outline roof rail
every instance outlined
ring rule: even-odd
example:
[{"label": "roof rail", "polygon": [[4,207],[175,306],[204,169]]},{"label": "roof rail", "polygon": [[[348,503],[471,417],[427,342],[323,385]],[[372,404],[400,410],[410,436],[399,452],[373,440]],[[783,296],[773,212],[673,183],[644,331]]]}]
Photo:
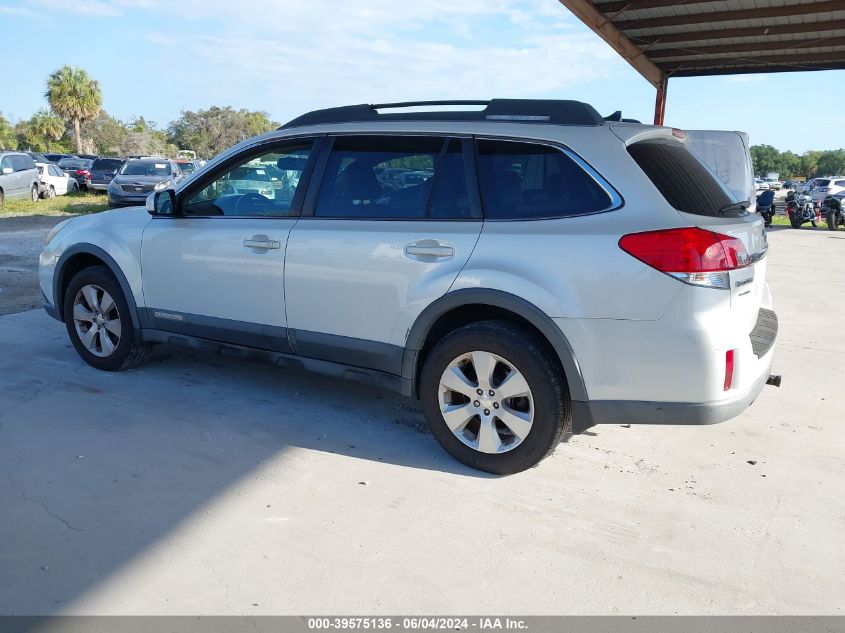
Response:
[{"label": "roof rail", "polygon": [[[422,101],[376,104],[360,104],[317,110],[301,115],[278,128],[283,129],[308,125],[354,122],[378,121],[498,121],[527,123],[547,123],[563,125],[594,126],[602,125],[605,120],[590,104],[572,100],[498,99],[486,100],[456,100]],[[408,112],[379,112],[385,110],[409,108],[441,107],[444,106],[486,106],[481,110],[426,111]]]}]

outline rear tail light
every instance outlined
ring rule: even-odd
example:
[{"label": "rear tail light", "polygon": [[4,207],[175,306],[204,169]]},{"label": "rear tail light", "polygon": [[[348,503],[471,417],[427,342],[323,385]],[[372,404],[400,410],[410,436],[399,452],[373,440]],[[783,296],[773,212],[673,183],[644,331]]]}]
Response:
[{"label": "rear tail light", "polygon": [[750,265],[750,259],[742,241],[736,238],[695,227],[682,228],[652,231],[625,235],[619,241],[620,248],[629,254],[650,266],[685,283],[701,286],[726,289],[730,287],[729,272]]},{"label": "rear tail light", "polygon": [[725,363],[725,370],[724,391],[728,391],[732,386],[734,367],[735,350],[729,350],[726,352]]},{"label": "rear tail light", "polygon": [[86,176],[90,175],[90,172],[87,170],[83,169],[79,169],[75,171],[76,175],[82,175]]}]

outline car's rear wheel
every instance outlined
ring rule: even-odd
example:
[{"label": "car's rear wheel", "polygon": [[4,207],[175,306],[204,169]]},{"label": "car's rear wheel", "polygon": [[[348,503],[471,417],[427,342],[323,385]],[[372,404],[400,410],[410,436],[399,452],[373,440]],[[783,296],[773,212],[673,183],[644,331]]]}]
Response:
[{"label": "car's rear wheel", "polygon": [[78,193],[79,189],[78,183],[74,182],[72,184],[71,182],[69,189],[68,188],[69,193]]},{"label": "car's rear wheel", "polygon": [[136,341],[128,305],[120,286],[109,270],[104,267],[85,268],[75,275],[68,286],[64,299],[64,316],[68,334],[75,349],[85,362],[98,369],[109,371],[123,370],[141,363],[148,355],[151,346]]},{"label": "car's rear wheel", "polygon": [[571,434],[571,410],[566,382],[558,363],[541,339],[518,324],[498,320],[473,323],[456,330],[442,339],[430,352],[423,368],[420,386],[422,406],[433,434],[443,448],[459,461],[474,468],[497,474],[516,473],[534,466],[551,453],[563,438]]},{"label": "car's rear wheel", "polygon": [[46,198],[51,199],[55,197],[56,196],[56,192],[54,186],[50,186],[47,191],[45,195]]},{"label": "car's rear wheel", "polygon": [[838,229],[838,224],[837,220],[838,220],[837,214],[835,210],[830,210],[827,214],[827,228],[834,231]]}]

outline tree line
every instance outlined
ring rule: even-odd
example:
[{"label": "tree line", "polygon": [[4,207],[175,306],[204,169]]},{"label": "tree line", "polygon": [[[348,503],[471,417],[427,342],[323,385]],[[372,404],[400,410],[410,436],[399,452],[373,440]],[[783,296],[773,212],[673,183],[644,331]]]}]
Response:
[{"label": "tree line", "polygon": [[44,95],[48,105],[27,119],[12,123],[0,113],[0,149],[14,149],[41,152],[79,153],[120,156],[143,154],[173,156],[181,149],[196,151],[198,157],[207,159],[242,140],[278,127],[265,112],[214,106],[205,110],[183,111],[180,117],[163,128],[141,116],[123,122],[102,109],[102,93],[98,82],[90,77],[84,69],[65,66],[48,76]]},{"label": "tree line", "polygon": [[790,151],[780,151],[772,145],[751,145],[750,150],[755,175],[763,176],[770,172],[777,172],[781,178],[805,177],[809,179],[817,176],[845,174],[845,149],[820,151],[810,150],[799,156]]}]

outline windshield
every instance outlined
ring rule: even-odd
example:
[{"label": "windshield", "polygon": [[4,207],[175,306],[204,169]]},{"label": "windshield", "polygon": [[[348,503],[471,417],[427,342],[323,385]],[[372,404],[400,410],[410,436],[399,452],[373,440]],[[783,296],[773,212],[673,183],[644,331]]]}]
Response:
[{"label": "windshield", "polygon": [[143,176],[167,176],[171,175],[171,169],[170,164],[166,162],[146,161],[131,161],[124,164],[119,173],[120,175]]}]

